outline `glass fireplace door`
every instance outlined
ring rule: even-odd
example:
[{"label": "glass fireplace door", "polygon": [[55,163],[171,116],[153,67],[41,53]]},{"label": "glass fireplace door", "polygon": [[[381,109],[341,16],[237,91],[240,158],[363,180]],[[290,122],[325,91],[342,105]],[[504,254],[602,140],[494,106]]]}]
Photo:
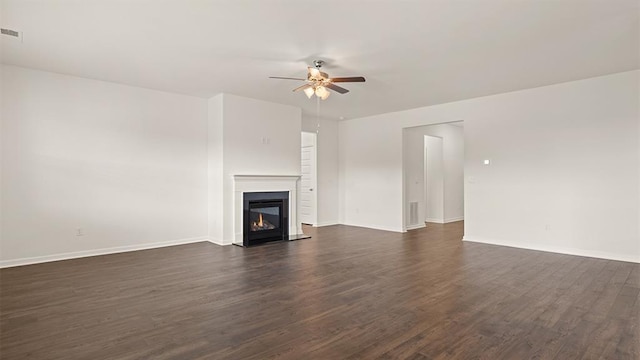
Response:
[{"label": "glass fireplace door", "polygon": [[283,229],[283,200],[277,200],[275,201],[258,201],[249,203],[249,225],[248,223],[249,239],[253,241],[265,239],[282,239],[284,234]]}]

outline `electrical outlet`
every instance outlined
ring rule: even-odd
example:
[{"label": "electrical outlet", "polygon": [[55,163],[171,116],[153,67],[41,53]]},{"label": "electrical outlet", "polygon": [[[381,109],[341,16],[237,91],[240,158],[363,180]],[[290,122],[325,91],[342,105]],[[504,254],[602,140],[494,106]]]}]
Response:
[{"label": "electrical outlet", "polygon": [[83,230],[82,228],[77,228],[76,231],[76,236],[82,236],[84,235]]}]

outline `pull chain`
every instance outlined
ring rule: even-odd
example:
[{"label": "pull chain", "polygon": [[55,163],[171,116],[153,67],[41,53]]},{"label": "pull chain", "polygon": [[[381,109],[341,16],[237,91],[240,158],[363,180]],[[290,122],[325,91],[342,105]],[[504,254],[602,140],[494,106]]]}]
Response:
[{"label": "pull chain", "polygon": [[317,125],[316,134],[319,134],[320,124],[319,113],[320,115],[320,98],[316,96],[316,111]]}]

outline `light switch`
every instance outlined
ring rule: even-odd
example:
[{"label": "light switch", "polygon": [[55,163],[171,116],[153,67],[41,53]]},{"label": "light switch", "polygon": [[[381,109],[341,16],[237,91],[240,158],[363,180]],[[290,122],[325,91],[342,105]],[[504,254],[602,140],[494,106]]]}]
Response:
[{"label": "light switch", "polygon": [[491,160],[489,159],[485,159],[483,162],[484,165],[489,165],[491,164]]}]

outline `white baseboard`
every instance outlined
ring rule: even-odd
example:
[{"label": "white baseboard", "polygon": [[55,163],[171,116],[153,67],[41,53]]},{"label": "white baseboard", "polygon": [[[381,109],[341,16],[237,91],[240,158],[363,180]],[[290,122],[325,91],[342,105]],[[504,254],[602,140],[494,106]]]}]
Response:
[{"label": "white baseboard", "polygon": [[5,260],[0,261],[0,268],[4,268],[34,264],[79,258],[119,253],[157,248],[179,245],[200,242],[209,240],[206,236],[204,237],[198,237],[151,243],[140,244],[106,248],[73,252],[34,257]]},{"label": "white baseboard", "polygon": [[209,242],[217,245],[222,246],[232,245],[233,242],[231,241],[225,241],[217,239],[212,239],[210,238],[206,240],[209,241]]},{"label": "white baseboard", "polygon": [[339,222],[335,221],[336,222],[329,222],[319,223],[315,225],[312,226],[316,227],[323,227],[328,226],[339,225]]},{"label": "white baseboard", "polygon": [[595,258],[620,261],[638,263],[640,263],[640,254],[635,255],[631,254],[618,254],[606,252],[561,247],[547,246],[529,245],[515,244],[497,240],[483,239],[467,236],[463,236],[463,241],[495,245],[503,246],[522,249],[548,252],[569,255]]},{"label": "white baseboard", "polygon": [[441,224],[445,223],[444,219],[438,218],[428,218],[424,221],[431,223],[437,223]]},{"label": "white baseboard", "polygon": [[431,223],[437,223],[442,224],[460,221],[464,220],[464,217],[454,217],[452,218],[443,219],[437,218],[428,218],[424,221]]},{"label": "white baseboard", "polygon": [[420,224],[410,225],[406,226],[406,231],[408,231],[423,228],[427,226],[423,223]]},{"label": "white baseboard", "polygon": [[375,225],[367,224],[346,223],[341,223],[344,225],[349,226],[360,227],[378,230],[394,232],[404,232],[402,228],[383,227]]}]

